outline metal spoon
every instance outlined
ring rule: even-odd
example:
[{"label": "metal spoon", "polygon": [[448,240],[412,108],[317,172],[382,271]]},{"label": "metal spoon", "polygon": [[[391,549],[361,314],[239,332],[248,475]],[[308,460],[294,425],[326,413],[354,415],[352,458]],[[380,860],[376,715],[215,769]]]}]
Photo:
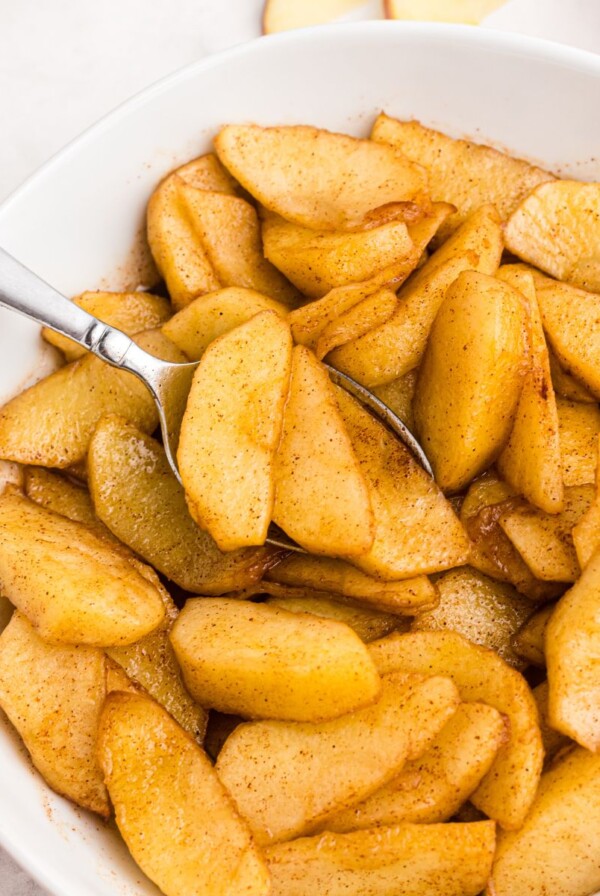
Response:
[{"label": "metal spoon", "polygon": [[[143,350],[125,333],[97,319],[65,297],[0,247],[0,305],[23,315],[73,340],[111,365],[130,372],[140,379],[150,391],[157,408],[166,456],[177,479],[181,481],[176,459],[180,428],[193,376],[199,362],[175,363],[160,360]],[[358,399],[386,424],[412,453],[421,466],[432,476],[431,466],[420,444],[396,414],[370,391],[346,375],[325,364],[332,381]],[[277,534],[267,539],[267,543],[298,550],[295,544]]]}]

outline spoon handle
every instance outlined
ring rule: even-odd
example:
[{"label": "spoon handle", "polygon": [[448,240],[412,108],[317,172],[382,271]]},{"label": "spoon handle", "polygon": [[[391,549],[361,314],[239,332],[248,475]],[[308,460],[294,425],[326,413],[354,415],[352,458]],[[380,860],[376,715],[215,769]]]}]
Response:
[{"label": "spoon handle", "polygon": [[145,379],[147,364],[155,359],[140,348],[123,332],[99,320],[68,299],[0,247],[0,305],[23,315],[73,340],[105,361],[115,366],[124,368]]}]

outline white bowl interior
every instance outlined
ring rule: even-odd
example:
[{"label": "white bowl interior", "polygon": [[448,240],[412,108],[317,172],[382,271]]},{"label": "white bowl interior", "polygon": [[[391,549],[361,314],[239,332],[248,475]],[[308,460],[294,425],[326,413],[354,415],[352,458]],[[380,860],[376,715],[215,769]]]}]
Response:
[{"label": "white bowl interior", "polygon": [[[539,41],[472,28],[373,22],[296,32],[256,41],[191,67],[155,85],[108,117],[56,157],[0,208],[0,244],[66,294],[102,287],[115,288],[136,285],[139,267],[136,254],[147,199],[157,181],[175,165],[209,149],[211,136],[226,122],[306,123],[364,136],[379,110],[401,117],[413,117],[451,133],[490,143],[575,178],[599,179],[600,117],[591,114],[600,93],[600,58]],[[134,865],[113,830],[50,792],[32,768],[6,720],[0,738],[0,840],[24,866],[56,896],[137,896],[158,892]],[[0,402],[34,378],[40,362],[39,328],[4,310],[0,315]]]}]

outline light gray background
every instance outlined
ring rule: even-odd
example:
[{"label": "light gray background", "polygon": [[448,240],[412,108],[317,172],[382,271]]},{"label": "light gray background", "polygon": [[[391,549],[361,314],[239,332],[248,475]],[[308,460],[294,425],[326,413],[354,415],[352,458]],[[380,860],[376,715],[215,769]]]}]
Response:
[{"label": "light gray background", "polygon": [[[92,0],[0,0],[0,200],[58,149],[122,101],[164,75],[207,54],[260,35],[260,0]],[[600,53],[600,0],[508,0],[507,4],[485,20],[488,26],[542,36]],[[43,896],[44,892],[0,848],[0,896]],[[348,18],[379,17],[380,0],[366,0],[363,8]]]}]

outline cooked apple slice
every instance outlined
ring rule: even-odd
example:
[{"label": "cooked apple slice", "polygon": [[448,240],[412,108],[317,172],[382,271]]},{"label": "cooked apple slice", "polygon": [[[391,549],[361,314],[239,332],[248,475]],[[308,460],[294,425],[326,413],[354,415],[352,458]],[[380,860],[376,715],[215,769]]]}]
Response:
[{"label": "cooked apple slice", "polygon": [[530,506],[519,506],[508,508],[499,518],[499,524],[536,577],[544,581],[574,582],[579,576],[581,571],[577,558],[572,536],[572,529],[590,507],[594,497],[594,489],[592,485],[565,488],[564,508],[560,513],[551,515]]},{"label": "cooked apple slice", "polygon": [[[399,675],[386,677],[379,700],[373,705],[328,722],[315,724],[265,721],[242,724],[228,738],[217,760],[217,773],[260,844],[268,844],[302,835],[325,823],[329,815],[367,796],[399,772],[407,758],[425,750],[458,706],[457,690],[449,679]],[[361,762],[356,761],[358,743],[361,750]]]},{"label": "cooked apple slice", "polygon": [[557,404],[561,449],[563,461],[563,479],[565,486],[579,486],[595,482],[598,459],[598,445],[600,433],[600,411],[597,405],[588,404],[558,399]]},{"label": "cooked apple slice", "polygon": [[559,361],[550,344],[547,345],[553,385],[556,395],[569,400],[587,403],[596,403],[596,399],[587,388],[566,371]]},{"label": "cooked apple slice", "polygon": [[109,544],[83,525],[51,512],[23,497],[6,494],[0,498],[0,581],[3,593],[27,616],[40,636],[51,642],[97,646],[112,646],[130,644],[157,628],[163,620],[165,613],[162,599],[157,589],[118,547]]},{"label": "cooked apple slice", "polygon": [[384,323],[392,316],[398,304],[396,295],[391,289],[383,289],[364,299],[341,315],[324,329],[317,342],[315,349],[316,357],[321,359],[335,348],[363,335],[371,329]]},{"label": "cooked apple slice", "polygon": [[264,852],[273,883],[272,896],[312,896],[316,893],[331,896],[462,896],[477,896],[488,881],[494,852],[495,828],[491,821],[446,825],[418,825],[406,824],[344,834],[326,833],[270,847]]},{"label": "cooked apple slice", "polygon": [[296,554],[291,555],[266,572],[266,579],[289,586],[318,590],[354,600],[361,604],[367,604],[382,610],[387,610],[393,613],[411,615],[431,608],[437,601],[436,590],[427,577],[423,576],[392,582],[386,581],[370,576],[346,562],[326,557]]},{"label": "cooked apple slice", "polygon": [[468,539],[451,507],[430,477],[417,463],[410,453],[388,429],[345,392],[337,389],[337,400],[356,455],[368,485],[375,526],[374,542],[368,553],[347,558],[369,574],[391,580],[402,579],[443,570],[466,562],[469,550]]},{"label": "cooked apple slice", "polygon": [[431,328],[448,288],[463,271],[472,270],[491,275],[496,273],[503,248],[502,232],[498,215],[493,206],[484,206],[470,216],[455,233],[400,290],[397,311],[386,323],[336,350],[331,355],[331,364],[369,387],[387,383],[417,367],[422,358]]},{"label": "cooked apple slice", "polygon": [[505,230],[506,247],[519,257],[557,278],[594,292],[600,292],[600,184],[568,180],[558,180],[539,185],[522,201],[509,218]]},{"label": "cooked apple slice", "polygon": [[[316,592],[311,595],[307,589],[306,596],[269,596],[265,602],[266,605],[282,609],[294,613],[305,613],[342,622],[351,628],[365,644],[376,640],[394,631],[408,629],[409,620],[394,614],[380,611],[359,605],[350,601],[344,602],[342,597],[335,598],[322,592]],[[268,588],[274,583],[267,583]]]},{"label": "cooked apple slice", "polygon": [[542,776],[538,793],[521,830],[500,833],[490,879],[486,893],[490,896],[562,896],[568,894],[582,896],[593,893],[600,887],[600,869],[598,863],[598,844],[600,840],[600,802],[597,797],[600,787],[600,757],[578,748],[570,752],[555,764]]},{"label": "cooked apple slice", "polygon": [[596,399],[600,398],[600,295],[566,284],[547,281],[546,285],[538,290],[538,299],[546,334],[560,364],[589,390],[593,393]]},{"label": "cooked apple slice", "polygon": [[220,551],[211,536],[197,525],[190,516],[183,489],[173,474],[161,445],[118,416],[103,417],[96,430],[90,445],[89,460],[90,485],[96,513],[115,536],[183,589],[193,593],[218,594],[243,589],[258,581],[269,564],[269,553],[264,549],[246,549],[225,554]]},{"label": "cooked apple slice", "polygon": [[441,574],[436,580],[436,586],[439,596],[439,604],[431,610],[418,614],[412,623],[412,631],[449,630],[458,632],[475,644],[492,649],[510,665],[522,670],[525,664],[512,648],[512,640],[519,627],[530,617],[532,610],[531,601],[517,592],[511,585],[494,580],[469,567],[464,567]]},{"label": "cooked apple slice", "polygon": [[424,21],[436,21],[469,24],[478,24],[488,15],[507,0],[384,0],[385,11],[388,18]]},{"label": "cooked apple slice", "polygon": [[[102,321],[130,335],[157,328],[168,320],[172,312],[169,301],[163,297],[144,292],[118,293],[96,291],[98,292],[85,292],[73,299],[74,303]],[[72,361],[86,354],[86,350],[72,340],[52,330],[44,328],[42,334],[44,339],[61,350],[67,361]]]},{"label": "cooked apple slice", "polygon": [[171,632],[171,640],[189,691],[201,705],[248,718],[275,719],[303,722],[318,722],[332,719],[374,703],[380,692],[381,682],[366,647],[349,627],[331,619],[291,613],[276,607],[222,598],[200,598],[187,601]]},{"label": "cooked apple slice", "polygon": [[521,503],[513,489],[489,470],[473,482],[461,504],[460,519],[472,543],[469,561],[470,565],[495,579],[513,584],[519,592],[536,601],[551,599],[564,592],[564,585],[539,581],[533,574],[500,526],[499,519],[508,510]]},{"label": "cooked apple slice", "polygon": [[413,252],[403,260],[394,263],[365,281],[335,288],[320,300],[308,303],[290,313],[289,320],[294,338],[298,342],[314,348],[322,332],[340,316],[380,289],[386,287],[395,291],[417,267],[427,246],[441,224],[454,209],[448,203],[435,203],[432,208],[422,220],[408,226],[408,231],[413,244]]},{"label": "cooked apple slice", "polygon": [[262,25],[264,34],[271,34],[288,30],[326,23],[364,4],[364,0],[309,0],[270,0],[266,0],[263,11]]},{"label": "cooked apple slice", "polygon": [[417,371],[413,370],[383,385],[372,387],[372,391],[404,422],[411,432],[414,428],[413,402],[417,379]]},{"label": "cooked apple slice", "polygon": [[536,703],[538,709],[540,729],[545,757],[545,765],[548,769],[553,763],[556,756],[566,747],[573,747],[573,741],[565,735],[553,728],[550,723],[548,710],[549,696],[549,688],[548,681],[544,680],[532,690],[532,694]]},{"label": "cooked apple slice", "polygon": [[158,704],[143,695],[115,693],[108,696],[101,718],[98,742],[98,757],[114,809],[118,827],[133,857],[143,871],[169,896],[267,896],[270,889],[268,872],[243,822],[236,813],[207,756]]},{"label": "cooked apple slice", "polygon": [[596,553],[589,562],[574,587],[561,598],[548,624],[545,635],[545,647],[549,686],[549,714],[551,725],[593,752],[600,752],[600,656],[598,650],[598,640],[600,636],[600,554]]},{"label": "cooked apple slice", "polygon": [[21,736],[37,769],[52,788],[81,806],[108,817],[111,813],[106,790],[95,756],[96,732],[106,692],[105,656],[102,651],[93,647],[54,645],[45,643],[22,614],[17,611],[0,637],[0,705]]},{"label": "cooked apple slice", "polygon": [[498,471],[515,489],[543,511],[555,514],[563,509],[564,495],[558,416],[547,348],[536,296],[536,291],[532,275],[514,266],[506,265],[500,268],[497,276],[519,291],[525,305],[529,360],[518,403],[511,434],[497,462]]},{"label": "cooked apple slice", "polygon": [[522,625],[513,638],[513,644],[515,651],[530,663],[545,668],[545,631],[550,618],[555,608],[555,604],[548,604],[536,612]]},{"label": "cooked apple slice", "polygon": [[494,278],[476,272],[463,272],[449,289],[433,325],[420,369],[414,400],[415,424],[433,468],[437,482],[444,491],[457,491],[486,469],[499,453],[508,438],[519,399],[526,357],[524,339],[525,308],[517,292],[511,287]]},{"label": "cooked apple slice", "polygon": [[584,568],[600,546],[600,464],[596,470],[595,495],[590,507],[582,516],[572,529],[572,537],[580,567]]},{"label": "cooked apple slice", "polygon": [[515,829],[521,826],[534,799],[542,767],[543,753],[535,703],[525,679],[492,651],[473,644],[454,631],[432,631],[391,635],[368,646],[382,675],[401,670],[405,673],[447,675],[455,681],[463,701],[488,703],[509,718],[510,739],[499,751],[490,770],[470,799],[474,804],[506,829]]},{"label": "cooked apple slice", "polygon": [[345,832],[384,825],[394,825],[401,822],[424,823],[428,824],[445,821],[454,815],[475,789],[490,768],[498,750],[507,739],[508,735],[504,718],[496,709],[483,703],[462,703],[440,732],[426,752],[406,764],[397,776],[362,802],[327,819],[327,831]]},{"label": "cooked apple slice", "polygon": [[277,299],[294,301],[296,292],[263,256],[260,241],[260,228],[255,208],[235,194],[234,187],[229,185],[229,174],[215,171],[216,159],[212,164],[184,166],[163,180],[150,199],[147,215],[148,241],[158,268],[165,280],[175,308],[182,308],[198,296],[225,286],[244,286],[263,291]]},{"label": "cooked apple slice", "polygon": [[333,289],[369,279],[398,260],[411,258],[413,254],[413,244],[406,225],[403,221],[394,221],[369,229],[350,233],[316,230],[287,221],[276,215],[267,213],[263,219],[262,232],[265,255],[303,294],[312,298],[320,298]]},{"label": "cooked apple slice", "polygon": [[176,314],[163,326],[162,331],[191,360],[199,360],[210,344],[217,338],[245,322],[262,311],[268,310],[273,311],[283,318],[288,310],[286,306],[253,290],[239,287],[229,287],[207,294],[196,299]]},{"label": "cooked apple slice", "polygon": [[336,403],[335,391],[325,370],[310,351],[301,345],[294,349],[289,394],[286,405],[281,440],[274,460],[275,494],[273,519],[287,534],[308,551],[315,553],[352,556],[367,553],[373,541],[373,517],[367,486]]},{"label": "cooked apple slice", "polygon": [[[436,239],[443,241],[473,212],[485,203],[493,203],[504,221],[531,189],[540,183],[555,179],[548,172],[485,145],[453,138],[413,120],[403,121],[381,114],[376,120],[370,139],[395,146],[411,160],[417,161],[428,170],[431,198],[453,203],[457,210],[441,227]],[[419,19],[428,19],[427,2],[411,0]],[[469,0],[460,0],[455,4],[462,14],[470,15]],[[437,0],[441,8],[450,8],[451,0]],[[474,0],[481,5],[494,6],[494,0]],[[504,0],[495,0],[496,6]]]},{"label": "cooked apple slice", "polygon": [[[158,426],[158,416],[154,402],[148,389],[131,373],[112,367],[94,355],[89,355],[65,366],[15,397],[0,410],[0,457],[27,464],[61,468],[68,468],[84,459],[96,424],[104,414],[119,413],[145,431],[152,432]],[[152,330],[136,335],[134,340],[146,351],[168,361],[180,362],[188,360],[160,331]]]},{"label": "cooked apple slice", "polygon": [[265,128],[254,125],[228,125],[215,137],[215,148],[222,163],[250,194],[269,210],[292,222],[318,230],[349,230],[369,224],[369,213],[388,204],[410,201],[424,202],[422,195],[427,185],[425,172],[391,147],[307,126],[296,126]]},{"label": "cooked apple slice", "polygon": [[264,311],[213,342],[203,356],[195,373],[182,425],[178,453],[178,463],[191,514],[203,528],[208,530],[222,551],[264,543],[273,508],[275,491],[273,457],[279,441],[291,367],[292,343],[289,327],[274,311]]},{"label": "cooked apple slice", "polygon": [[196,238],[200,241],[218,280],[223,287],[231,286],[246,287],[265,294],[292,307],[297,304],[298,294],[291,285],[268,260],[263,252],[260,224],[255,208],[243,198],[212,191],[200,190],[187,184],[180,184],[179,190],[187,218]]},{"label": "cooked apple slice", "polygon": [[88,489],[77,484],[58,473],[44,468],[34,467],[26,467],[24,474],[24,492],[26,496],[36,503],[47,509],[77,522],[82,523],[101,537],[114,543],[120,543],[95,514],[93,505]]}]

